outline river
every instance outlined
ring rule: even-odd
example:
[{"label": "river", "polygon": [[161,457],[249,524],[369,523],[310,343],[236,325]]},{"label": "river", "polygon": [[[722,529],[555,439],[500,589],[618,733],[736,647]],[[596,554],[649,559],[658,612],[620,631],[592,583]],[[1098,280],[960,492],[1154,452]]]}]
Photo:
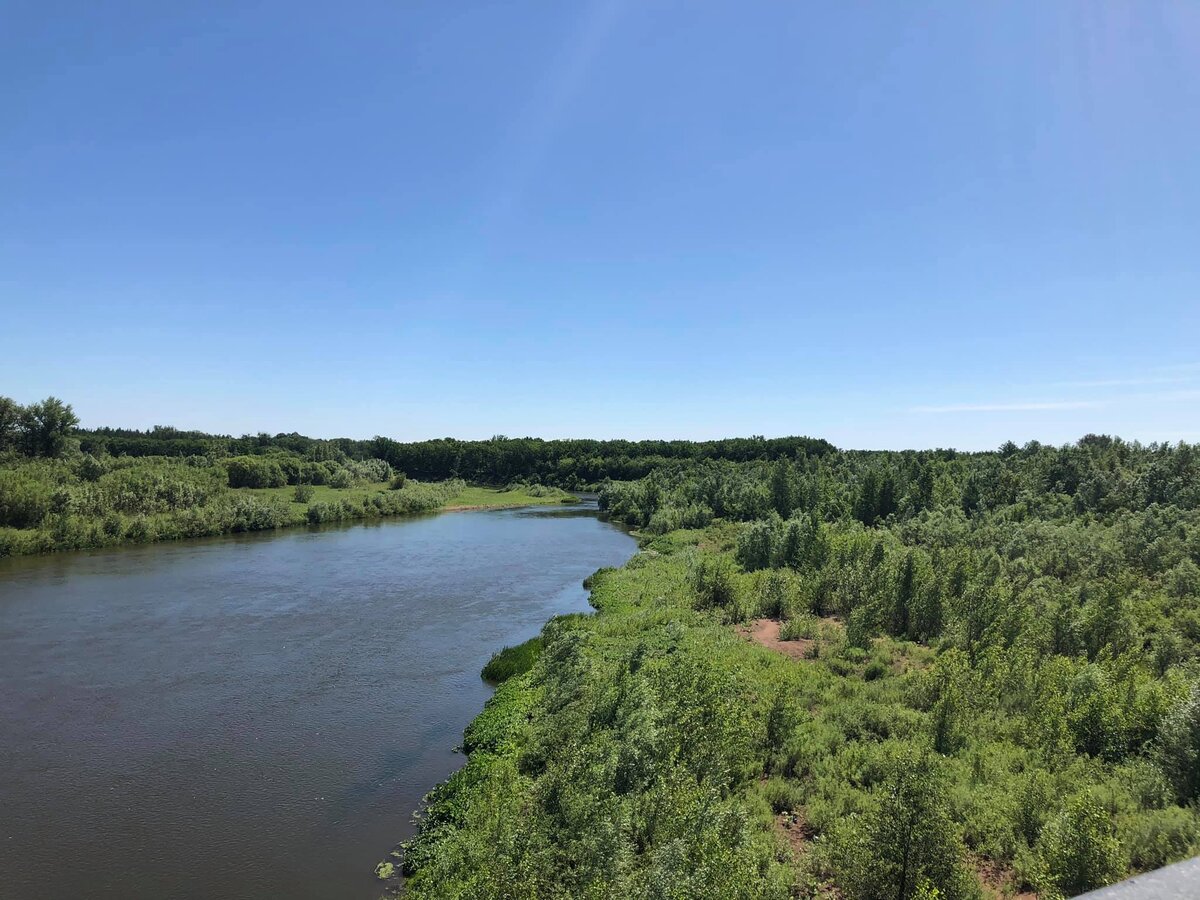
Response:
[{"label": "river", "polygon": [[381,890],[372,870],[398,840],[412,835],[411,815],[425,793],[462,763],[452,750],[491,692],[477,674],[494,650],[534,635],[551,614],[588,610],[582,579],[600,566],[619,565],[636,549],[633,539],[584,507],[451,513],[320,531],[291,531],[0,561],[0,894],[4,900],[250,898],[375,900]]}]

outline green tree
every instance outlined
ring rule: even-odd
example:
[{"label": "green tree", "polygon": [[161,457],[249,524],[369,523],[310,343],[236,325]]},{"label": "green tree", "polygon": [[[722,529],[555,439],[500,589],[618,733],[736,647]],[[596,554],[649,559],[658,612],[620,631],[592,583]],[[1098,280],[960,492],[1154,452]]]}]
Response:
[{"label": "green tree", "polygon": [[865,525],[872,526],[876,523],[879,499],[880,481],[877,473],[872,467],[864,473],[854,501],[852,515]]},{"label": "green tree", "polygon": [[937,753],[945,755],[954,753],[964,745],[967,732],[967,718],[970,708],[967,692],[970,670],[961,651],[950,649],[939,658],[932,672],[934,701],[931,711],[931,718],[934,748]]},{"label": "green tree", "polygon": [[79,421],[71,406],[52,396],[40,402],[29,405],[21,411],[20,422],[26,454],[32,456],[55,457],[61,456],[67,445],[67,440],[77,426]]},{"label": "green tree", "polygon": [[22,407],[9,397],[0,396],[0,453],[17,449],[20,435],[22,416]]},{"label": "green tree", "polygon": [[1038,850],[1045,867],[1047,884],[1039,885],[1039,890],[1052,895],[1055,890],[1068,898],[1115,881],[1124,873],[1125,866],[1110,817],[1090,793],[1082,792],[1069,802],[1066,808],[1045,826],[1038,844]]},{"label": "green tree", "polygon": [[839,882],[853,900],[910,900],[922,896],[939,896],[949,900],[979,896],[979,887],[962,865],[963,848],[950,814],[949,794],[940,762],[932,753],[907,744],[887,751],[883,763],[883,777],[872,790],[868,810],[861,819],[845,825],[835,840],[835,861],[840,875]]},{"label": "green tree", "polygon": [[756,521],[743,529],[738,535],[736,551],[737,560],[747,572],[770,567],[774,557],[775,529],[770,521]]},{"label": "green tree", "polygon": [[772,467],[770,478],[771,505],[782,519],[788,519],[795,505],[795,493],[794,478],[791,463],[781,458],[776,461]]},{"label": "green tree", "polygon": [[1185,699],[1173,708],[1164,719],[1160,727],[1157,752],[1161,767],[1172,783],[1180,803],[1185,804],[1200,799],[1200,683],[1194,685]]}]

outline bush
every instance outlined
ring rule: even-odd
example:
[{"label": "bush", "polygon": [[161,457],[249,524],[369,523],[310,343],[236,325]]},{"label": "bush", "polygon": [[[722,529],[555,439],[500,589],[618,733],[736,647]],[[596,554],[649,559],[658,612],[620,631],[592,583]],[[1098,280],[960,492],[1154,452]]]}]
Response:
[{"label": "bush", "polygon": [[780,639],[786,641],[792,641],[815,638],[818,630],[817,621],[812,615],[802,614],[784,621],[780,628]]},{"label": "bush", "polygon": [[153,540],[155,535],[154,529],[144,516],[139,515],[132,519],[126,529],[125,535],[127,540],[134,542],[140,542]]},{"label": "bush", "polygon": [[315,493],[315,486],[307,484],[297,484],[293,492],[293,496],[294,502],[301,503],[306,503],[310,501]]},{"label": "bush", "polygon": [[690,574],[691,585],[696,601],[696,606],[701,609],[722,608],[730,606],[735,601],[735,584],[732,568],[725,557],[713,556],[700,556],[693,564]]},{"label": "bush", "polygon": [[242,456],[229,459],[224,462],[228,475],[228,486],[235,488],[257,488],[280,487],[288,482],[280,463],[261,457]]},{"label": "bush", "polygon": [[864,669],[863,677],[867,681],[874,681],[884,677],[887,671],[885,664],[878,660],[872,660]]},{"label": "bush", "polygon": [[354,476],[349,469],[342,468],[334,472],[327,482],[329,486],[336,489],[345,489],[349,488],[353,485],[355,480]]},{"label": "bush", "polygon": [[540,656],[543,649],[542,637],[538,636],[512,647],[505,647],[493,655],[481,672],[483,679],[493,684],[499,684],[514,676],[528,672]]},{"label": "bush", "polygon": [[938,758],[927,751],[907,745],[894,745],[886,750],[880,762],[880,779],[873,787],[865,814],[844,820],[835,831],[832,853],[841,886],[852,900],[875,900],[882,897],[911,900],[924,896],[938,896],[951,900],[979,897],[979,886],[962,864],[963,848],[951,818],[947,786]]},{"label": "bush", "polygon": [[18,528],[34,528],[39,526],[50,513],[54,487],[45,481],[28,476],[22,471],[0,471],[0,525]]},{"label": "bush", "polygon": [[803,794],[798,785],[792,782],[779,778],[772,778],[764,781],[760,789],[764,798],[771,808],[773,813],[778,814],[795,811],[801,809],[803,805]]},{"label": "bush", "polygon": [[1170,780],[1182,805],[1200,798],[1200,683],[1196,683],[1191,689],[1186,698],[1172,709],[1160,724],[1157,755],[1164,772]]},{"label": "bush", "polygon": [[1061,812],[1046,825],[1038,842],[1037,850],[1045,866],[1046,883],[1037,885],[1039,891],[1056,891],[1069,898],[1118,880],[1126,869],[1109,815],[1089,792],[1081,792]]},{"label": "bush", "polygon": [[313,502],[306,511],[306,520],[311,525],[341,521],[344,516],[344,512],[340,503],[321,502]]},{"label": "bush", "polygon": [[1161,808],[1137,815],[1126,829],[1124,843],[1128,851],[1132,865],[1138,870],[1152,870],[1200,852],[1200,821],[1195,810],[1176,807]]}]

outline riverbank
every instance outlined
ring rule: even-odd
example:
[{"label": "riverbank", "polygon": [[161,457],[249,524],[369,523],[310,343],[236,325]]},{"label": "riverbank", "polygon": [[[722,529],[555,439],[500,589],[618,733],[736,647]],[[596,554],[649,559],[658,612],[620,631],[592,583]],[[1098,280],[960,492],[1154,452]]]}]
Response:
[{"label": "riverbank", "polygon": [[[130,514],[111,509],[103,515],[88,514],[86,504],[76,502],[69,487],[60,486],[51,501],[56,507],[41,518],[39,526],[23,528],[0,527],[0,558],[164,541],[448,511],[499,509],[575,502],[576,496],[563,490],[536,485],[507,488],[471,486],[456,478],[442,482],[424,483],[409,480],[400,488],[387,481],[359,483],[340,488],[327,485],[311,485],[258,488],[213,487],[208,495],[198,491],[200,501],[157,512]],[[160,489],[151,483],[149,491]]]},{"label": "riverbank", "polygon": [[[1187,771],[1187,745],[1200,695],[1191,663],[1156,678],[1150,661],[1118,669],[1100,652],[1095,659],[1011,649],[991,631],[975,637],[954,619],[980,615],[966,573],[976,564],[963,537],[953,566],[937,568],[923,559],[925,535],[910,529],[907,547],[885,528],[768,519],[748,525],[725,521],[643,537],[642,550],[620,568],[600,570],[586,581],[595,614],[555,617],[534,644],[507,653],[490,669],[504,680],[463,735],[466,764],[427,796],[416,838],[406,843],[388,885],[394,896],[411,898],[524,897],[792,898],[869,900],[906,883],[905,899],[994,900],[1006,896],[1060,898],[1200,851],[1200,819],[1173,772]],[[1092,522],[1074,534],[1080,545],[1107,545],[1109,527]],[[1036,571],[1055,565],[1054,549],[1026,551],[1016,561]],[[908,625],[933,605],[941,635]],[[997,579],[998,561],[984,551],[984,577]],[[1171,768],[1178,743],[1186,765]],[[910,618],[896,628],[896,608]]]},{"label": "riverbank", "polygon": [[[460,736],[493,692],[478,673],[495,649],[533,636],[551,615],[589,610],[582,580],[598,566],[621,564],[637,547],[620,527],[566,504],[489,512],[395,517],[370,523],[150,544],[0,560],[0,754],[6,830],[0,843],[1,895],[37,900],[280,896],[295,900],[378,900],[379,883],[372,871],[384,849],[411,835],[406,822],[426,792],[461,765]],[[498,491],[491,502],[512,502]]]}]

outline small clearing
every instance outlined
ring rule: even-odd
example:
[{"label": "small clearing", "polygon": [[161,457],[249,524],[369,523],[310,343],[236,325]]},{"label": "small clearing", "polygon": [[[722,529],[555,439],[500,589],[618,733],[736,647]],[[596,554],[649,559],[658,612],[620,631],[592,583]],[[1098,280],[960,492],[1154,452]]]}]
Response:
[{"label": "small clearing", "polygon": [[747,625],[738,626],[738,632],[758,644],[798,660],[806,659],[815,642],[810,639],[782,640],[780,637],[781,623],[778,619],[762,618],[754,620]]}]

